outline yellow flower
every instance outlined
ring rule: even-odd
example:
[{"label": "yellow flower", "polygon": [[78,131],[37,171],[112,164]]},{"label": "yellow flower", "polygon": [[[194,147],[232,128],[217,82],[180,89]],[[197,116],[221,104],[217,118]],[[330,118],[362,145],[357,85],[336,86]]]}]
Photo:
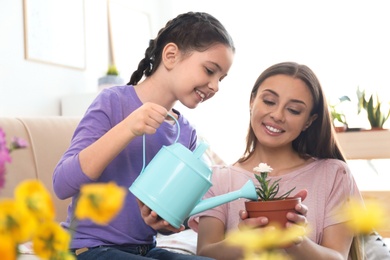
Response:
[{"label": "yellow flower", "polygon": [[386,219],[385,213],[383,207],[377,201],[371,200],[365,200],[365,206],[361,203],[355,200],[351,200],[345,209],[345,213],[351,221],[347,222],[350,228],[355,232],[359,234],[369,234],[374,230],[379,228],[383,226]]},{"label": "yellow flower", "polygon": [[15,260],[16,258],[17,246],[11,237],[6,235],[7,234],[0,234],[0,255],[2,260]]},{"label": "yellow flower", "polygon": [[35,229],[37,224],[34,218],[33,218],[25,211],[20,209],[15,201],[11,199],[4,199],[0,201],[0,234],[4,234],[12,238],[16,243],[20,243],[25,242],[30,239]]},{"label": "yellow flower", "polygon": [[88,218],[100,225],[105,225],[109,223],[113,217],[117,215],[122,208],[126,193],[126,190],[122,187],[118,186],[113,182],[108,183],[104,183],[88,184],[83,186],[80,191],[80,197],[79,197],[75,211],[76,218],[80,219],[84,219]]},{"label": "yellow flower", "polygon": [[69,233],[65,230],[57,223],[53,221],[49,221],[41,224],[37,229],[33,237],[33,249],[36,254],[40,257],[46,259],[60,259],[57,257],[61,254],[67,254],[71,237]]},{"label": "yellow flower", "polygon": [[34,216],[40,221],[44,221],[53,220],[55,216],[55,207],[49,192],[41,182],[37,180],[26,180],[18,185],[14,191],[15,195],[15,200],[26,208],[28,212]]},{"label": "yellow flower", "polygon": [[291,258],[287,255],[285,253],[277,252],[270,252],[267,251],[257,254],[246,255],[244,259],[245,260],[290,260]]},{"label": "yellow flower", "polygon": [[[272,259],[271,256],[280,257],[280,256],[276,254],[270,255],[263,255],[266,250],[270,250],[270,251],[288,246],[300,237],[305,235],[307,231],[304,227],[295,225],[284,229],[276,226],[269,226],[262,228],[256,229],[236,230],[229,233],[226,239],[227,243],[236,246],[242,247],[245,253],[245,259]],[[254,254],[258,255],[260,258],[253,258],[252,255]],[[263,257],[267,256],[269,258],[261,258],[261,254]],[[252,256],[248,258],[248,255]],[[257,254],[260,252],[260,255]]]}]

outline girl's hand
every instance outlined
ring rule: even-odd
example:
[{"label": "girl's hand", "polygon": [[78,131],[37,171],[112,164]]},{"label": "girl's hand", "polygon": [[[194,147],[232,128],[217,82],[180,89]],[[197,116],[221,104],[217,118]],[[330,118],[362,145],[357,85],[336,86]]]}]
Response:
[{"label": "girl's hand", "polygon": [[176,228],[172,226],[166,221],[162,219],[158,216],[156,212],[153,211],[147,206],[144,203],[137,199],[137,200],[140,210],[141,215],[144,220],[144,222],[155,230],[160,232],[161,233],[165,234],[170,233],[177,233],[182,231],[185,229],[184,225],[181,225],[180,228]]},{"label": "girl's hand", "polygon": [[164,107],[154,103],[145,103],[140,107],[131,113],[125,120],[128,127],[132,133],[136,136],[140,136],[144,134],[154,134],[159,126],[163,123],[168,113],[168,112]]}]

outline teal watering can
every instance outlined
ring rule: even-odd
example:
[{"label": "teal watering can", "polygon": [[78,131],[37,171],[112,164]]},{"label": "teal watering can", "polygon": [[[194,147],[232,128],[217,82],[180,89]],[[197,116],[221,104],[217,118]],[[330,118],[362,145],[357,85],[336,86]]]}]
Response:
[{"label": "teal watering can", "polygon": [[[135,196],[163,219],[170,223],[170,224],[178,229],[187,217],[240,198],[246,198],[252,200],[257,200],[257,196],[253,182],[250,180],[239,190],[231,192],[215,197],[202,200],[203,196],[212,185],[211,180],[212,171],[208,165],[202,160],[202,156],[208,147],[207,143],[201,142],[193,152],[177,142],[180,132],[178,130],[178,136],[174,144],[167,146],[163,146],[147,166],[143,168],[142,172],[129,188],[129,189]],[[179,127],[178,121],[173,117],[177,126]],[[144,155],[145,153],[145,141],[144,143]]]}]

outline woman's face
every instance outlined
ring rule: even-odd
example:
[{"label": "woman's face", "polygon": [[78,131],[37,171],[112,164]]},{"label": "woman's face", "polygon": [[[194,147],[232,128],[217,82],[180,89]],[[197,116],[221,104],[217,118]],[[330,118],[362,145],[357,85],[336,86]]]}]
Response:
[{"label": "woman's face", "polygon": [[285,146],[291,146],[292,141],[298,137],[300,133],[310,126],[310,125],[317,115],[309,116],[313,106],[313,99],[310,91],[306,84],[301,80],[287,75],[280,74],[268,78],[260,85],[256,96],[251,101],[251,125],[257,138],[261,145],[275,148]]}]

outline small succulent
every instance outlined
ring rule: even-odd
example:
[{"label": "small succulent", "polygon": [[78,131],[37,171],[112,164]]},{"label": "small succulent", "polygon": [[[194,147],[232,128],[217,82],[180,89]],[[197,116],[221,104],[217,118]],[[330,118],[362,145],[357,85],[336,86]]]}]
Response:
[{"label": "small succulent", "polygon": [[368,102],[365,97],[366,95],[365,90],[361,91],[358,87],[356,94],[357,92],[358,102],[358,114],[360,113],[363,108],[367,111],[367,116],[369,121],[372,128],[376,127],[383,128],[384,123],[389,119],[390,115],[390,109],[388,108],[387,107],[387,111],[382,111],[385,109],[381,106],[384,104],[380,102],[378,94],[375,96],[372,94],[369,99]]},{"label": "small succulent", "polygon": [[333,121],[333,124],[337,121],[341,123],[343,125],[348,126],[347,121],[345,114],[339,111],[338,110],[338,106],[342,103],[346,101],[351,101],[349,97],[347,96],[342,96],[338,98],[338,103],[331,105],[330,106],[330,110]]},{"label": "small succulent", "polygon": [[106,73],[106,75],[110,75],[117,76],[119,75],[119,73],[115,65],[111,64],[111,66],[110,64]]},{"label": "small succulent", "polygon": [[268,173],[269,173],[273,170],[270,166],[265,163],[260,163],[257,167],[253,168],[254,171],[260,173],[258,174],[256,173],[254,174],[259,183],[259,186],[256,186],[256,192],[258,196],[258,199],[262,201],[277,200],[281,200],[287,198],[290,194],[295,188],[295,187],[290,190],[282,195],[278,196],[275,196],[278,194],[279,190],[279,181],[282,179],[279,179],[271,183],[267,178],[268,178]]}]

